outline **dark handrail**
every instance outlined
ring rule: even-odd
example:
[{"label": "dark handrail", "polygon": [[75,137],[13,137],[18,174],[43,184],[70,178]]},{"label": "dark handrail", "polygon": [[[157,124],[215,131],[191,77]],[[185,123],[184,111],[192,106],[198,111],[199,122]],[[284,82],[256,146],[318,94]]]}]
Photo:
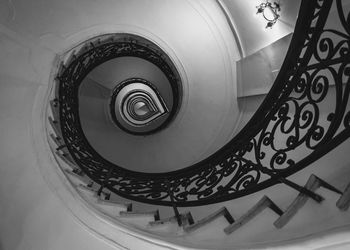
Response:
[{"label": "dark handrail", "polygon": [[[144,39],[128,34],[109,35],[113,38],[102,41],[94,39],[85,44],[94,44],[81,49],[65,66],[60,68],[57,79],[60,126],[65,144],[76,164],[93,180],[116,194],[129,199],[147,203],[176,207],[205,205],[237,198],[282,182],[289,183],[285,178],[309,165],[350,137],[350,114],[347,106],[350,89],[350,51],[349,16],[344,13],[341,0],[303,0],[300,9],[291,44],[281,69],[268,95],[245,127],[231,140],[219,150],[207,158],[191,166],[175,171],[164,173],[146,173],[131,171],[107,161],[93,149],[85,137],[80,124],[79,113],[78,89],[85,76],[95,67],[108,60],[123,56],[134,56],[141,57],[157,65],[168,77],[169,81],[174,82],[179,80],[176,70],[168,57]],[[329,99],[329,85],[334,82],[335,86],[334,111],[329,114],[326,121],[320,118],[322,107]],[[325,25],[334,1],[341,25],[338,30],[327,29]]]}]

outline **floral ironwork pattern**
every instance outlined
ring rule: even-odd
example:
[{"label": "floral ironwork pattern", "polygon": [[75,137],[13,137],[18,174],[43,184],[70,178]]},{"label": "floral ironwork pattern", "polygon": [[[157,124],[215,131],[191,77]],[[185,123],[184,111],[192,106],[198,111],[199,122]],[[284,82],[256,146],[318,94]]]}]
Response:
[{"label": "floral ironwork pattern", "polygon": [[[164,56],[132,39],[91,42],[74,55],[61,67],[57,78],[60,125],[62,135],[68,150],[76,163],[91,179],[117,194],[126,198],[147,203],[172,206],[194,206],[215,203],[240,197],[279,183],[284,178],[306,167],[350,137],[350,113],[348,105],[350,86],[350,14],[344,12],[342,0],[302,0],[295,30],[290,47],[279,74],[271,90],[255,114],[239,134],[213,155],[194,165],[173,172],[153,174],[130,171],[105,160],[89,145],[80,126],[78,106],[78,91],[79,85],[88,72],[105,61],[120,56],[138,56],[150,61],[162,69],[167,75],[170,81],[179,81],[173,70],[168,64]],[[340,25],[332,26],[335,20],[339,21]]]}]

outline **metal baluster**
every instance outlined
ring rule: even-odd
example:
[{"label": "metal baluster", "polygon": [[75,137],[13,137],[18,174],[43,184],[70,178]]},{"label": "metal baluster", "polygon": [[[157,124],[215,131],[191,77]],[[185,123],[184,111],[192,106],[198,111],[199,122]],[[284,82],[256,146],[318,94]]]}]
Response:
[{"label": "metal baluster", "polygon": [[168,192],[172,205],[175,215],[176,218],[179,226],[182,226],[182,223],[181,216],[176,205],[174,201],[173,192],[171,188],[171,185],[169,180],[166,180],[168,191]]},{"label": "metal baluster", "polygon": [[[103,191],[103,190],[108,182],[109,179],[111,178],[113,170],[113,167],[110,167],[105,179],[104,180],[102,183],[102,184],[97,192],[97,195],[100,196]],[[109,196],[106,196],[106,199],[109,200]]]}]

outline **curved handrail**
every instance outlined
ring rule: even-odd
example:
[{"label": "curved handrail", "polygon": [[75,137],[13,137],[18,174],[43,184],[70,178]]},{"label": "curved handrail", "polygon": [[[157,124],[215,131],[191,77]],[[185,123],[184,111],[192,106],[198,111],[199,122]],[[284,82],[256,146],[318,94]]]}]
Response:
[{"label": "curved handrail", "polygon": [[[116,52],[146,49],[135,41],[127,42],[107,41],[102,43],[91,42],[91,46],[85,47],[75,55],[59,71],[57,79],[58,92],[57,101],[59,108],[59,122],[65,144],[74,161],[90,178],[102,186],[121,196],[129,199],[147,203],[171,206],[195,206],[215,203],[232,199],[252,193],[281,182],[282,179],[306,167],[340,144],[350,136],[350,113],[347,109],[350,87],[350,49],[349,17],[345,18],[341,0],[335,0],[337,11],[343,27],[338,30],[324,28],[334,0],[302,0],[294,34],[284,62],[273,86],[263,102],[245,127],[231,140],[213,155],[194,165],[175,171],[164,173],[144,173],[127,170],[106,160],[93,149],[85,137],[80,124],[78,102],[78,89],[82,80],[93,68],[107,60],[121,55]],[[171,75],[171,68],[166,65],[167,61],[155,51],[147,50],[149,58]],[[320,119],[321,107],[330,99],[334,100],[334,111],[327,116],[327,121]],[[330,98],[329,84],[335,82],[336,98]]]}]

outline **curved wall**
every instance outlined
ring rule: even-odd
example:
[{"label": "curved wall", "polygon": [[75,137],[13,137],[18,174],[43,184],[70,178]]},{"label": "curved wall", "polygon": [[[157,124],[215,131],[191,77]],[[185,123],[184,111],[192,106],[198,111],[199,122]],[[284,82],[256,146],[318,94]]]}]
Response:
[{"label": "curved wall", "polygon": [[[183,84],[182,95],[183,102],[178,113],[173,121],[164,129],[156,133],[145,136],[137,136],[126,133],[112,124],[108,118],[102,116],[108,112],[105,107],[109,100],[110,91],[116,84],[130,77],[140,77],[152,81],[158,86],[168,86],[165,76],[153,65],[139,59],[129,57],[114,59],[103,64],[91,72],[88,76],[101,85],[105,87],[102,94],[95,90],[97,85],[85,83],[81,86],[79,106],[83,130],[89,142],[103,157],[116,164],[135,171],[148,172],[163,172],[175,170],[186,167],[208,156],[225,143],[233,132],[239,116],[239,112],[236,97],[236,85],[230,69],[234,67],[233,62],[227,61],[219,45],[225,42],[219,37],[215,37],[205,19],[194,10],[187,14],[197,25],[197,31],[191,35],[179,36],[177,40],[171,42],[178,58],[190,55],[192,62],[175,62],[179,68],[184,67],[184,72],[181,76]],[[167,37],[163,34],[169,24],[165,23],[162,30],[157,36]],[[196,39],[199,36],[205,38],[205,43],[198,43]],[[186,30],[187,26],[176,25],[178,30]],[[188,43],[187,47],[181,48],[179,44]],[[159,92],[170,92],[162,87]],[[225,121],[230,114],[230,123]],[[225,62],[230,66],[227,68]]]},{"label": "curved wall", "polygon": [[[10,250],[101,249],[169,249],[218,248],[210,245],[210,238],[198,239],[191,245],[194,239],[189,237],[188,242],[178,239],[168,239],[169,243],[144,232],[120,226],[92,209],[79,198],[61,173],[52,157],[45,137],[45,109],[42,104],[47,102],[49,88],[48,83],[54,78],[50,74],[53,65],[57,64],[57,55],[61,55],[69,48],[85,39],[102,33],[131,30],[139,34],[146,33],[149,37],[158,32],[160,21],[165,21],[169,18],[183,24],[189,24],[183,15],[174,15],[174,8],[185,14],[190,4],[201,15],[206,16],[206,11],[213,10],[212,15],[218,17],[218,24],[209,19],[205,20],[213,28],[214,36],[230,39],[219,32],[229,27],[221,27],[215,31],[213,27],[226,21],[218,15],[220,9],[214,9],[212,1],[204,1],[200,4],[184,1],[149,1],[142,6],[139,1],[119,1],[97,2],[93,1],[63,2],[39,0],[32,2],[21,0],[16,1],[0,2],[2,7],[0,39],[1,43],[0,58],[0,108],[1,143],[0,158],[0,210],[2,215],[0,221],[0,249]],[[329,177],[330,181],[345,183],[349,160],[345,159],[349,144],[344,144],[341,148],[320,162],[315,163],[312,167],[294,177],[294,181],[305,181],[309,174],[322,168],[321,174]],[[348,236],[345,225],[341,233],[335,233],[329,237],[310,235],[309,239],[297,239],[291,246],[286,243],[276,243],[275,249],[296,249],[347,249]],[[241,232],[241,238],[235,238],[238,248],[259,248],[267,235],[258,235],[259,229]],[[231,204],[230,209],[238,215],[245,211],[248,205],[252,205],[261,193],[247,197]],[[293,191],[286,188],[278,189],[266,190],[273,196],[282,198],[281,207],[289,203],[288,197],[293,197]],[[218,136],[211,145],[216,145],[232,131],[217,131]],[[147,19],[152,30],[147,32],[136,26],[143,22]],[[300,230],[297,225],[278,236],[288,238],[290,234]],[[219,42],[217,50],[227,49],[231,52],[235,50],[226,43]],[[212,212],[217,207],[209,207],[204,211],[198,212],[193,208],[194,213],[200,218],[202,214]],[[190,66],[197,61],[189,55],[183,55],[180,61],[188,61]],[[335,222],[335,214],[328,214],[322,225]],[[334,162],[335,158],[339,164],[338,168],[342,171],[335,175],[334,168],[329,168]],[[136,25],[131,24],[124,25],[125,21],[131,14]],[[166,31],[168,38],[176,36],[173,27]],[[256,241],[243,244],[248,236],[256,236]],[[232,239],[222,243],[224,247],[232,248]],[[152,10],[163,11],[160,17],[154,18]],[[317,229],[319,217],[315,217],[311,225]],[[223,63],[229,69],[229,55],[222,55],[228,57]],[[226,117],[225,123],[234,122],[231,117]],[[178,44],[184,49],[191,44]],[[176,248],[175,243],[188,246]],[[247,116],[254,110],[246,109]],[[190,31],[183,31],[185,36]],[[196,43],[203,40],[199,37]],[[172,51],[171,56],[178,54]],[[158,42],[164,45],[160,38]],[[338,216],[337,221],[343,219]],[[343,214],[343,218],[349,215]]]},{"label": "curved wall", "polygon": [[[118,32],[130,32],[142,35],[154,40],[162,47],[170,48],[169,54],[179,62],[187,62],[189,67],[206,62],[198,62],[189,54],[171,50],[175,46],[162,41],[177,41],[179,50],[187,51],[188,48],[198,49],[198,43],[206,40],[196,32],[196,39],[192,41],[181,41],[180,36],[187,37],[192,31],[191,25],[195,27],[205,12],[199,9],[212,2],[197,4],[186,1],[149,1],[142,3],[138,1],[111,1],[105,2],[85,1],[75,2],[39,1],[1,1],[1,22],[0,26],[1,50],[0,68],[1,82],[1,142],[1,200],[0,209],[2,216],[0,222],[0,249],[46,249],[137,249],[141,248],[156,249],[172,249],[169,244],[163,243],[159,245],[156,241],[142,240],[139,235],[133,238],[131,231],[114,229],[109,233],[110,238],[96,233],[71,213],[71,207],[62,201],[62,190],[69,189],[68,183],[56,176],[60,174],[54,163],[47,158],[50,153],[47,143],[41,138],[45,131],[42,104],[49,87],[48,83],[54,78],[50,74],[53,65],[57,64],[57,55],[61,55],[72,47],[89,38],[103,33]],[[232,39],[228,36],[224,43],[221,39],[215,50],[224,57],[220,59],[228,70],[220,81],[226,82],[226,78],[233,78],[229,56],[224,53],[223,46],[234,46]],[[187,30],[177,30],[177,24],[189,26]],[[206,79],[198,79],[196,83],[198,87]],[[219,9],[213,9],[215,15],[220,15]],[[188,76],[187,81],[193,81],[194,76]],[[105,222],[94,223],[97,228]],[[215,41],[217,34],[212,34],[211,39]],[[91,212],[86,212],[87,216],[95,217]],[[211,32],[206,23],[204,30]],[[168,28],[164,31],[164,23],[168,24]],[[219,128],[214,134],[222,133]],[[197,67],[196,75],[201,74]],[[178,54],[183,58],[175,58]],[[79,213],[84,214],[81,207]],[[226,113],[231,107],[226,107]],[[157,35],[161,32],[162,38]],[[183,65],[182,70],[188,65]],[[230,48],[233,52],[236,48]],[[224,134],[221,138],[227,138]],[[216,140],[215,135],[212,140]]]}]

